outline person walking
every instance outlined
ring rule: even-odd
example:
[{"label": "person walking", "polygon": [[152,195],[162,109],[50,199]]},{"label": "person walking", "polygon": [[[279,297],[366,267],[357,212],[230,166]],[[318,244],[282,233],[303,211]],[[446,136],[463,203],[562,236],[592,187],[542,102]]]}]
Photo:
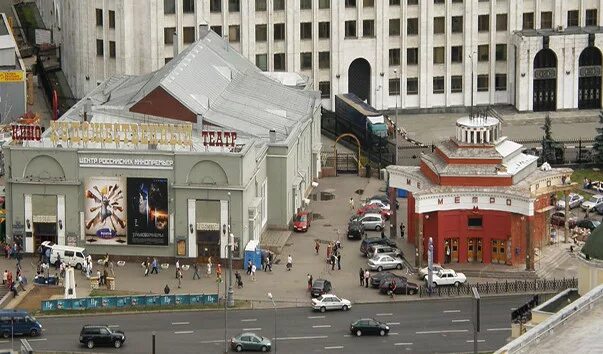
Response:
[{"label": "person walking", "polygon": [[196,261],[193,265],[194,271],[193,278],[191,279],[195,280],[195,276],[198,279],[200,279],[200,276],[198,272],[199,268],[198,264]]},{"label": "person walking", "polygon": [[315,254],[317,255],[319,254],[320,244],[319,240],[317,238],[315,241]]},{"label": "person walking", "polygon": [[361,267],[359,271],[359,275],[360,285],[361,287],[364,286],[364,271]]},{"label": "person walking", "polygon": [[383,228],[381,231],[381,238],[384,239],[386,238]]},{"label": "person walking", "polygon": [[368,269],[366,269],[364,273],[364,277],[365,287],[368,288],[369,282],[369,280],[370,274]]},{"label": "person walking", "polygon": [[404,238],[405,230],[405,226],[402,221],[400,224],[400,234],[402,239]]},{"label": "person walking", "polygon": [[144,269],[144,275],[145,277],[148,276],[149,272],[149,259],[147,256],[147,261],[146,259],[143,263]]},{"label": "person walking", "polygon": [[350,197],[350,198],[348,203],[351,210],[354,210],[355,208],[355,203],[353,197]]},{"label": "person walking", "polygon": [[341,260],[342,256],[340,251],[337,256],[337,262],[338,270],[341,270]]},{"label": "person walking", "polygon": [[3,274],[3,283],[1,284],[6,285],[8,277],[8,272],[6,269]]},{"label": "person walking", "polygon": [[252,281],[256,281],[255,275],[256,271],[256,267],[255,264],[252,264],[251,271],[251,275]]},{"label": "person walking", "polygon": [[331,266],[332,266],[331,270],[334,270],[336,262],[337,262],[337,258],[338,258],[336,253],[333,253],[331,256]]},{"label": "person walking", "polygon": [[181,288],[181,280],[183,276],[182,270],[180,269],[177,270],[178,287],[179,288]]},{"label": "person walking", "polygon": [[216,274],[218,278],[221,278],[222,273],[221,264],[219,263],[218,262],[216,270]]},{"label": "person walking", "polygon": [[249,275],[251,275],[252,265],[252,261],[250,260],[248,260],[247,266],[247,270],[246,274]]},{"label": "person walking", "polygon": [[180,265],[179,260],[176,260],[176,265],[175,263],[176,271],[176,278],[179,278],[179,273],[178,273],[180,269]]},{"label": "person walking", "polygon": [[261,255],[261,267],[262,271],[266,271],[267,258],[265,254],[263,252]]},{"label": "person walking", "polygon": [[272,270],[272,269],[274,254],[271,252],[269,252],[268,257],[268,266],[270,273]]},{"label": "person walking", "polygon": [[312,287],[313,282],[313,278],[311,274],[308,273],[307,275],[308,279],[307,287],[308,291],[310,291]]},{"label": "person walking", "polygon": [[207,277],[209,278],[211,276],[212,260],[211,255],[209,258],[208,256],[207,271]]},{"label": "person walking", "polygon": [[156,258],[154,256],[152,263],[152,265],[151,274],[156,273],[154,274],[158,274],[158,262]]},{"label": "person walking", "polygon": [[290,271],[292,267],[292,259],[291,255],[288,255],[287,261],[287,265],[286,266],[288,271]]}]

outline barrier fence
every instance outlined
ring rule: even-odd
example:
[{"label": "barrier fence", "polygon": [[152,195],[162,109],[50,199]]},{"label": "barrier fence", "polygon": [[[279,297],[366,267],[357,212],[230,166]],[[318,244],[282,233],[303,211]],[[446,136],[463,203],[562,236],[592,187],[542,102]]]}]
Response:
[{"label": "barrier fence", "polygon": [[146,295],[124,296],[98,297],[94,297],[70,299],[46,300],[41,302],[41,311],[71,310],[105,309],[120,308],[136,308],[149,306],[172,307],[182,305],[193,305],[218,304],[218,294],[179,294],[177,295]]}]

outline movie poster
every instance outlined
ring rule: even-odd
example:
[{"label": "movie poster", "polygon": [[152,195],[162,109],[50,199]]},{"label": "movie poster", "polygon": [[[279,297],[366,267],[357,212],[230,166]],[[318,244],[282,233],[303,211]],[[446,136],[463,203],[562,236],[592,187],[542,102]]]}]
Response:
[{"label": "movie poster", "polygon": [[127,178],[128,214],[128,232],[127,236],[128,244],[137,245],[168,245],[168,208],[167,179],[159,178]]},{"label": "movie poster", "polygon": [[84,221],[86,243],[90,244],[107,245],[122,245],[127,243],[127,215],[125,182],[124,178],[118,177],[88,177],[85,182]]}]

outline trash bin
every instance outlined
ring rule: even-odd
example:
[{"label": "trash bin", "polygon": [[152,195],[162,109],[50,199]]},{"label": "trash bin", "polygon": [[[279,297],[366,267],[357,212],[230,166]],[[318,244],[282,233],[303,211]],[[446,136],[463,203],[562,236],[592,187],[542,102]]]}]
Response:
[{"label": "trash bin", "polygon": [[243,269],[245,270],[250,259],[253,265],[254,263],[259,270],[261,267],[261,250],[259,247],[259,242],[255,240],[250,240],[245,248],[244,257]]}]

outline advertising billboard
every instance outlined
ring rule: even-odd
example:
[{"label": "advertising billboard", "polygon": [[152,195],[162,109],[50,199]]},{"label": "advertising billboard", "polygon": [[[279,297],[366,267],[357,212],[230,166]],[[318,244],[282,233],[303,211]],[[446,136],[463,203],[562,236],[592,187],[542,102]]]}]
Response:
[{"label": "advertising billboard", "polygon": [[127,240],[127,214],[126,201],[125,178],[121,177],[88,177],[85,183],[84,220],[86,243],[104,245],[117,245],[126,244]]},{"label": "advertising billboard", "polygon": [[168,245],[168,218],[168,202],[167,179],[161,178],[127,178],[127,185],[128,211],[128,222],[127,243],[133,245]]}]

